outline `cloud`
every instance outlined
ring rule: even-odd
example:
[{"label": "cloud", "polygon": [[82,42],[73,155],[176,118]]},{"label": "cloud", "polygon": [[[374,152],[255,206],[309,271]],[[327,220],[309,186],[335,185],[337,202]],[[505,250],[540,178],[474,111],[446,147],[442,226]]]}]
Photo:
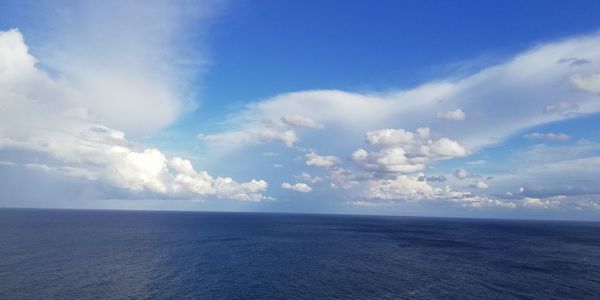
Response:
[{"label": "cloud", "polygon": [[581,58],[577,58],[572,57],[568,58],[562,58],[557,61],[560,63],[564,63],[569,65],[570,66],[579,66],[589,64],[591,63],[591,61],[587,59]]},{"label": "cloud", "polygon": [[423,181],[421,181],[416,177],[404,175],[399,175],[394,179],[369,181],[367,195],[370,198],[389,200],[396,199],[407,199],[414,200],[434,198],[439,191],[434,188]]},{"label": "cloud", "polygon": [[487,183],[483,181],[477,180],[479,181],[476,181],[472,184],[469,187],[477,189],[487,189],[489,187]]},{"label": "cloud", "polygon": [[370,131],[366,133],[366,141],[371,145],[380,146],[384,148],[379,151],[371,152],[361,148],[354,151],[351,156],[352,161],[367,170],[375,171],[401,173],[406,174],[421,171],[428,165],[438,160],[448,159],[458,157],[466,156],[468,152],[467,149],[455,141],[447,138],[442,138],[435,140],[430,138],[430,130],[427,128],[419,128],[415,133],[401,129],[385,129],[374,131]]},{"label": "cloud", "polygon": [[292,126],[298,127],[317,128],[323,128],[324,126],[311,119],[298,114],[286,114],[280,119],[286,124]]},{"label": "cloud", "polygon": [[296,179],[313,183],[313,184],[318,183],[324,181],[322,180],[324,179],[319,176],[314,176],[314,177],[309,174],[305,172],[303,172],[299,174],[294,176]]},{"label": "cloud", "polygon": [[27,168],[35,170],[44,171],[50,171],[52,168],[45,164],[32,163],[28,163],[28,164],[23,165]]},{"label": "cloud", "polygon": [[563,194],[558,196],[550,197],[543,199],[536,198],[532,197],[525,197],[521,200],[522,204],[524,207],[535,208],[543,208],[545,209],[554,208],[560,205],[562,200],[566,198]]},{"label": "cloud", "polygon": [[455,109],[457,110],[453,110],[445,112],[441,112],[437,114],[438,119],[439,118],[456,121],[461,121],[465,119],[466,118],[466,114],[460,109]]},{"label": "cloud", "polygon": [[[278,120],[282,115],[293,114],[305,116],[328,125],[325,129],[304,134],[305,142],[322,143],[334,136],[353,136],[379,128],[409,128],[426,127],[442,136],[452,137],[468,149],[477,150],[489,145],[500,143],[507,138],[528,128],[547,123],[574,117],[570,112],[576,111],[578,115],[600,112],[600,101],[574,88],[572,82],[593,91],[593,70],[600,70],[600,33],[541,45],[507,59],[503,63],[486,67],[468,76],[428,82],[410,89],[368,93],[356,93],[338,90],[310,90],[282,94],[248,104],[228,119],[231,129],[222,134],[254,128],[264,120]],[[442,119],[429,117],[432,111],[451,112],[458,109],[469,112],[469,117],[460,122],[449,123]],[[591,62],[576,68],[556,61],[566,57],[584,57]],[[357,143],[350,139],[339,139],[336,143],[338,148],[352,147]],[[390,136],[380,136],[381,141],[403,137],[401,132],[390,132]]]},{"label": "cloud", "polygon": [[370,199],[374,200],[397,201],[443,201],[451,203],[456,203],[462,206],[480,208],[487,207],[516,208],[516,204],[509,202],[467,192],[454,191],[448,185],[444,188],[437,188],[430,185],[424,181],[420,181],[418,177],[403,175],[398,175],[395,179],[375,180],[368,181],[368,190],[366,196]]},{"label": "cloud", "polygon": [[443,175],[433,176],[432,175],[428,176],[422,175],[418,177],[419,182],[420,181],[433,182],[443,182],[447,181],[447,180],[446,176]]},{"label": "cloud", "polygon": [[458,169],[454,171],[453,175],[458,179],[465,179],[473,176],[472,175],[464,169]]},{"label": "cloud", "polygon": [[315,153],[315,152],[311,152],[305,155],[306,159],[305,164],[308,166],[320,167],[325,168],[330,168],[334,166],[339,162],[339,158],[338,158],[334,156],[327,155],[329,156],[321,156]]},{"label": "cloud", "polygon": [[552,104],[545,106],[543,112],[546,114],[555,114],[565,116],[567,117],[572,116],[576,116],[578,113],[580,108],[578,104],[577,103],[565,102],[560,102],[558,103]]},{"label": "cloud", "polygon": [[[30,55],[20,32],[16,30],[0,32],[0,107],[0,149],[7,149],[25,151],[36,154],[43,162],[25,165],[27,167],[47,171],[56,171],[68,176],[75,176],[112,185],[130,193],[130,197],[151,198],[177,198],[194,199],[212,196],[220,198],[232,198],[255,201],[267,199],[262,193],[268,186],[264,180],[253,180],[243,183],[239,183],[228,177],[213,177],[203,171],[196,171],[189,160],[177,157],[168,157],[157,149],[140,147],[126,139],[126,133],[101,124],[104,118],[97,118],[79,99],[85,96],[82,91],[61,80],[55,80],[36,66],[36,59]],[[51,167],[46,162],[51,161],[55,164]]]},{"label": "cloud", "polygon": [[294,130],[281,131],[270,128],[265,128],[244,132],[233,132],[225,134],[215,135],[208,135],[200,134],[196,137],[200,140],[211,143],[219,143],[243,145],[250,144],[258,144],[271,141],[280,141],[288,147],[292,147],[298,142],[298,138]]},{"label": "cloud", "polygon": [[9,161],[0,161],[0,165],[3,166],[15,166],[16,164],[16,163]]},{"label": "cloud", "polygon": [[570,77],[570,81],[578,88],[585,91],[592,93],[600,93],[600,74],[592,74],[586,75],[580,74],[576,74]]},{"label": "cloud", "polygon": [[538,140],[557,141],[567,141],[571,139],[572,138],[568,135],[563,133],[543,133],[533,132],[535,133],[531,133],[524,135],[524,138],[532,140]]},{"label": "cloud", "polygon": [[[204,71],[207,58],[202,47],[196,47],[193,52],[185,43],[192,39],[202,46],[203,36],[213,17],[220,13],[221,5],[207,1],[197,2],[192,5],[178,5],[156,1],[150,4],[137,1],[108,0],[73,3],[66,1],[51,1],[39,3],[35,6],[17,2],[3,7],[18,20],[36,20],[26,24],[25,29],[33,40],[32,45],[43,66],[70,87],[72,104],[85,108],[88,113],[106,126],[119,129],[135,136],[143,136],[154,133],[173,123],[180,114],[194,109],[197,95],[190,92],[192,82]],[[185,30],[191,27],[195,30]]]},{"label": "cloud", "polygon": [[282,182],[281,188],[291,190],[298,192],[307,193],[312,191],[313,189],[308,185],[304,183],[299,183],[293,184],[293,185],[286,182],[284,182],[283,184]]}]

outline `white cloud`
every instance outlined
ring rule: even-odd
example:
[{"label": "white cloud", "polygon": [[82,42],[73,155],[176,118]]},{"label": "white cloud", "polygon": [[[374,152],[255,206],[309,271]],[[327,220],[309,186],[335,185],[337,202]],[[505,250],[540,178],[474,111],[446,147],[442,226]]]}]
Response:
[{"label": "white cloud", "polygon": [[286,114],[280,119],[286,124],[292,126],[298,127],[317,128],[321,128],[325,127],[312,119],[298,114]]},{"label": "white cloud", "polygon": [[464,169],[458,169],[454,171],[453,175],[458,179],[464,179],[468,178],[472,176],[472,174],[471,174]]},{"label": "white cloud", "polygon": [[280,141],[288,147],[292,147],[298,142],[298,138],[294,130],[290,130],[282,131],[271,128],[262,128],[260,129],[252,130],[244,132],[232,132],[224,134],[210,135],[199,134],[197,137],[199,140],[214,143],[236,144],[240,145],[251,144],[258,144],[271,141]]},{"label": "white cloud", "polygon": [[525,197],[521,200],[523,207],[538,208],[545,208],[543,209],[555,208],[560,205],[562,200],[566,198],[567,197],[563,195],[559,195],[559,196],[548,197],[543,199],[531,197]]},{"label": "white cloud", "polygon": [[370,200],[403,201],[444,201],[452,203],[456,203],[462,206],[479,208],[488,207],[517,208],[515,203],[490,198],[486,196],[479,195],[468,192],[460,192],[452,190],[449,186],[442,188],[433,187],[424,181],[420,181],[418,177],[403,175],[398,175],[395,179],[373,180],[368,181],[368,190],[366,195]]},{"label": "white cloud", "polygon": [[32,163],[28,163],[24,165],[25,167],[30,169],[44,171],[48,171],[52,170],[52,168],[45,164]]},{"label": "white cloud", "polygon": [[381,180],[369,181],[367,195],[370,198],[389,200],[394,199],[407,199],[411,200],[430,199],[434,198],[441,190],[437,190],[425,182],[423,181],[419,181],[417,177],[402,175],[398,175],[395,179],[387,180]]},{"label": "white cloud", "polygon": [[530,133],[523,136],[527,139],[536,140],[559,141],[567,141],[571,139],[572,138],[568,135],[563,133],[543,133],[533,132],[535,133]]},{"label": "white cloud", "polygon": [[560,102],[558,103],[552,104],[545,106],[543,112],[547,114],[556,114],[565,116],[569,117],[570,116],[576,116],[578,113],[580,108],[578,104],[577,103],[567,102]]},{"label": "white cloud", "polygon": [[7,166],[15,166],[16,164],[16,163],[9,161],[0,161],[0,165]]},{"label": "white cloud", "polygon": [[321,156],[315,153],[315,152],[311,152],[305,155],[306,159],[305,164],[308,166],[320,167],[325,168],[330,168],[334,166],[339,162],[339,158],[338,158],[334,156],[326,155],[328,156]]},{"label": "white cloud", "polygon": [[[150,197],[194,199],[209,196],[257,201],[268,198],[261,194],[268,186],[264,180],[254,180],[244,183],[239,183],[228,177],[220,177],[214,178],[203,171],[196,172],[189,161],[176,157],[168,157],[158,150],[150,148],[137,150],[133,143],[127,140],[123,131],[113,129],[100,123],[104,118],[95,118],[79,97],[86,97],[83,92],[74,88],[66,82],[54,80],[36,67],[34,57],[30,55],[19,31],[13,30],[0,33],[0,107],[0,149],[13,149],[30,151],[54,160],[56,166],[50,167],[46,163],[27,164],[26,167],[46,171],[57,171],[66,175],[101,181],[130,192],[132,197]],[[140,110],[135,112],[146,117],[145,112]]]},{"label": "white cloud", "polygon": [[403,174],[417,172],[422,170],[428,165],[438,160],[466,156],[468,152],[466,148],[454,141],[447,138],[442,138],[435,140],[430,139],[430,130],[427,128],[420,128],[414,133],[401,129],[385,129],[374,131],[370,131],[366,133],[366,141],[372,145],[383,146],[382,150],[374,152],[369,152],[363,149],[358,149],[352,153],[351,159],[360,166],[368,170],[399,173]]},{"label": "white cloud", "polygon": [[487,189],[489,187],[487,183],[483,181],[479,180],[477,181],[475,181],[472,185],[471,183],[470,187],[478,189]]},{"label": "white cloud", "polygon": [[441,112],[437,114],[438,119],[439,118],[456,121],[462,121],[466,118],[466,114],[460,109],[455,109],[457,110],[453,110],[445,112]]},{"label": "white cloud", "polygon": [[283,184],[282,182],[281,188],[291,190],[298,192],[307,193],[312,191],[313,189],[308,185],[304,183],[299,183],[293,184],[293,185],[286,182],[284,182]]},{"label": "white cloud", "polygon": [[[600,111],[600,102],[588,94],[574,89],[569,80],[574,74],[576,83],[600,70],[600,33],[537,46],[510,59],[501,64],[490,66],[466,77],[431,82],[406,90],[375,93],[354,93],[336,90],[315,90],[281,94],[271,98],[249,104],[227,121],[235,128],[226,132],[243,130],[254,127],[263,120],[275,120],[286,114],[296,114],[312,118],[328,125],[326,129],[307,133],[307,141],[325,141],[341,134],[351,136],[379,128],[413,128],[424,125],[441,136],[450,136],[466,148],[476,150],[488,145],[499,143],[508,137],[534,126],[573,117],[575,110],[579,115]],[[460,122],[449,123],[442,119],[429,117],[432,111],[453,112],[458,106],[462,112],[469,111],[469,117]],[[411,139],[405,132],[382,132],[370,138],[374,144],[394,143],[394,139]],[[566,57],[584,57],[590,62],[576,69],[558,60]],[[337,141],[338,147],[353,147],[356,142],[349,139],[341,139]]]},{"label": "white cloud", "polygon": [[317,183],[321,182],[324,180],[319,176],[314,176],[314,177],[309,174],[305,172],[303,172],[299,174],[294,176],[298,180],[310,182],[314,184]]},{"label": "white cloud", "polygon": [[[200,45],[207,25],[219,12],[221,6],[207,1],[193,5],[175,5],[168,3],[157,2],[147,5],[142,3],[108,0],[82,3],[58,2],[44,2],[34,6],[17,3],[12,7],[4,7],[19,20],[36,20],[26,24],[40,62],[61,80],[61,84],[69,87],[69,99],[75,108],[81,107],[104,125],[124,131],[129,135],[142,136],[153,133],[173,123],[180,114],[194,108],[196,95],[189,93],[191,81],[203,71],[206,58],[200,46],[192,51],[186,45],[187,40],[196,40]],[[195,30],[185,30],[191,27]]]},{"label": "white cloud", "polygon": [[383,129],[375,131],[370,131],[366,133],[366,141],[371,145],[385,146],[406,145],[410,145],[415,143],[428,137],[430,132],[428,128],[419,128],[417,131],[417,135],[409,131],[402,129]]},{"label": "white cloud", "polygon": [[284,132],[273,130],[265,130],[260,133],[260,139],[263,141],[268,141],[272,140],[279,141],[283,142],[287,147],[292,147],[298,140],[298,139],[294,131],[292,130],[282,131]]},{"label": "white cloud", "polygon": [[570,77],[571,82],[578,88],[585,91],[592,93],[600,93],[600,74],[592,74],[586,75],[580,74],[576,74]]}]

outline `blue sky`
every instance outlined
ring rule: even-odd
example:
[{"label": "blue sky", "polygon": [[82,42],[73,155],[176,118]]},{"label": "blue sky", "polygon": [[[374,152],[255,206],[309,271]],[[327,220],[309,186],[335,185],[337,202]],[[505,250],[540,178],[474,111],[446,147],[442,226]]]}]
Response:
[{"label": "blue sky", "polygon": [[34,4],[3,0],[0,11],[0,168],[0,206],[86,208],[265,211],[561,219],[600,219],[600,131],[600,4],[596,1],[579,1],[569,5],[559,1],[505,1],[493,4],[474,1],[382,1],[374,4],[366,1],[259,1],[93,2],[45,1]]}]

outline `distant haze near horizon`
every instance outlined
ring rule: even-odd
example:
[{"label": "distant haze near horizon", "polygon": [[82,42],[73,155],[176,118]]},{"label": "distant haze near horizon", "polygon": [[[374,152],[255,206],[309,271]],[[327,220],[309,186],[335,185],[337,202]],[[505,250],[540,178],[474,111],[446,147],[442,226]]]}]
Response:
[{"label": "distant haze near horizon", "polygon": [[375,4],[364,1],[169,1],[43,1],[36,3],[8,0],[0,2],[0,207],[91,209],[269,212],[525,219],[600,220],[600,1],[581,1],[569,6],[560,1],[506,1],[488,4],[475,1],[383,1]]}]

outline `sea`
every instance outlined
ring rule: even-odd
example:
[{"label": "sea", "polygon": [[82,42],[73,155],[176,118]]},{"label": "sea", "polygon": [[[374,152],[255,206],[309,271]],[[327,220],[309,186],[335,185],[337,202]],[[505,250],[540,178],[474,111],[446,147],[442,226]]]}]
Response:
[{"label": "sea", "polygon": [[249,213],[177,212],[78,210],[0,209],[0,299],[600,299],[600,222],[584,222],[501,220],[374,216]]}]

